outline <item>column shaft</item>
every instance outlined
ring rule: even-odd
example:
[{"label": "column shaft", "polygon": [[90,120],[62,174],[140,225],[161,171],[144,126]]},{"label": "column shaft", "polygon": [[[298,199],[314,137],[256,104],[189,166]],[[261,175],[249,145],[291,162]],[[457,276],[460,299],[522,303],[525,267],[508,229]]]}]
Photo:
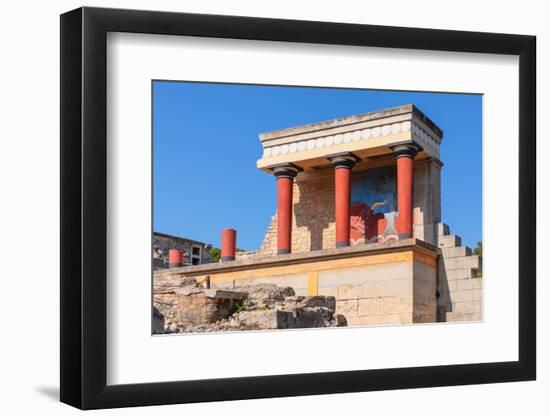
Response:
[{"label": "column shaft", "polygon": [[292,211],[292,198],[293,178],[286,176],[278,176],[277,179],[277,254],[286,254],[291,252]]},{"label": "column shaft", "polygon": [[236,230],[232,229],[222,229],[222,236],[221,261],[231,261],[235,260],[236,244]]},{"label": "column shaft", "polygon": [[396,222],[396,230],[400,238],[410,238],[413,234],[413,221],[414,177],[414,161],[419,149],[418,145],[412,144],[396,146],[393,150],[397,158],[397,189],[398,211]]},{"label": "column shaft", "polygon": [[355,164],[361,160],[358,156],[350,152],[343,152],[324,156],[331,162],[335,170],[335,211],[336,233],[336,247],[344,247],[350,245],[350,217],[351,195],[351,172]]},{"label": "column shaft", "polygon": [[351,168],[349,167],[342,166],[335,169],[335,212],[336,228],[336,247],[340,247],[349,246],[350,242],[350,222],[351,186]]},{"label": "column shaft", "polygon": [[291,252],[292,219],[293,191],[293,185],[294,179],[299,172],[303,171],[302,168],[291,163],[281,163],[269,167],[277,179],[277,254],[287,254]]},{"label": "column shaft", "polygon": [[170,249],[168,255],[169,268],[173,268],[180,267],[183,265],[183,252],[177,249]]}]

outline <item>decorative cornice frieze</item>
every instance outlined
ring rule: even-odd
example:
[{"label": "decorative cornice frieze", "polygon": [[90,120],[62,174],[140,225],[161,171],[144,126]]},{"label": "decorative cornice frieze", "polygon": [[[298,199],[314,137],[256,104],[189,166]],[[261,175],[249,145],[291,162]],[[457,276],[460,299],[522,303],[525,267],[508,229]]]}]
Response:
[{"label": "decorative cornice frieze", "polygon": [[419,143],[424,148],[432,153],[439,154],[439,146],[441,139],[434,136],[432,132],[425,130],[413,121],[408,120],[402,122],[382,125],[369,128],[351,131],[344,133],[335,135],[331,135],[272,146],[266,146],[263,153],[263,158],[267,158],[276,157],[282,155],[292,154],[324,148],[329,149],[332,147],[343,144],[370,140],[380,137],[384,137],[404,132],[411,132],[411,139]]}]

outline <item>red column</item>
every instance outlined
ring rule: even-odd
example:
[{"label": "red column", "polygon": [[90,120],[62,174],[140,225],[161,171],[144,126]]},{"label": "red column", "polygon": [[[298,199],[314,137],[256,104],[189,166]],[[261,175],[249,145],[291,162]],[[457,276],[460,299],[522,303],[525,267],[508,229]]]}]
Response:
[{"label": "red column", "polygon": [[350,242],[350,212],[351,194],[350,190],[351,180],[351,168],[345,167],[337,167],[335,170],[335,208],[336,230],[336,247],[349,246]]},{"label": "red column", "polygon": [[293,191],[293,185],[294,179],[301,168],[295,165],[287,163],[288,164],[281,164],[270,167],[277,179],[277,254],[287,254],[291,252],[292,219]]},{"label": "red column", "polygon": [[222,229],[222,236],[221,240],[222,244],[221,253],[221,261],[231,261],[235,260],[236,244],[236,236],[237,232],[233,229]]},{"label": "red column", "polygon": [[293,181],[292,177],[280,176],[277,179],[277,250],[278,254],[286,254],[291,252],[291,241],[292,219],[292,193]]},{"label": "red column", "polygon": [[350,245],[350,216],[351,194],[351,173],[353,166],[361,159],[349,152],[345,152],[326,156],[331,162],[335,169],[335,210],[336,232],[336,247],[344,247]]},{"label": "red column", "polygon": [[414,173],[414,159],[419,149],[414,145],[402,145],[393,149],[397,159],[397,189],[398,211],[396,222],[396,230],[400,238],[410,238],[413,234],[413,195]]},{"label": "red column", "polygon": [[183,252],[177,249],[170,249],[168,254],[169,268],[181,267],[183,264]]}]

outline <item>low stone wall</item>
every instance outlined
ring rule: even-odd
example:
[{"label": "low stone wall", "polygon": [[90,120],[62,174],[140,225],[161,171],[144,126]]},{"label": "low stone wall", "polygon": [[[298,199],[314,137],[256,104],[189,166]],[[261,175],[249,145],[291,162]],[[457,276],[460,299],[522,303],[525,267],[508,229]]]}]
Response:
[{"label": "low stone wall", "polygon": [[212,289],[234,290],[244,285],[275,284],[281,287],[292,287],[297,296],[333,296],[336,301],[336,313],[345,317],[348,325],[404,324],[436,321],[436,281],[438,249],[415,239],[405,240],[343,248],[328,249],[310,252],[250,259],[155,272],[155,280],[194,277],[200,280],[208,280]]}]

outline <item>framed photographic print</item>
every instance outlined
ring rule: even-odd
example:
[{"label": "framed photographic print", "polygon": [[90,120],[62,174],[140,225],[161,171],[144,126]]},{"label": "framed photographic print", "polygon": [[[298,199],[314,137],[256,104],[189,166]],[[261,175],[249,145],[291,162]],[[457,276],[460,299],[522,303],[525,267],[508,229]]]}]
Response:
[{"label": "framed photographic print", "polygon": [[535,37],[528,36],[242,17],[92,8],[83,8],[61,15],[61,267],[61,401],[85,409],[533,380],[536,374],[535,259],[536,232],[535,179]]}]

